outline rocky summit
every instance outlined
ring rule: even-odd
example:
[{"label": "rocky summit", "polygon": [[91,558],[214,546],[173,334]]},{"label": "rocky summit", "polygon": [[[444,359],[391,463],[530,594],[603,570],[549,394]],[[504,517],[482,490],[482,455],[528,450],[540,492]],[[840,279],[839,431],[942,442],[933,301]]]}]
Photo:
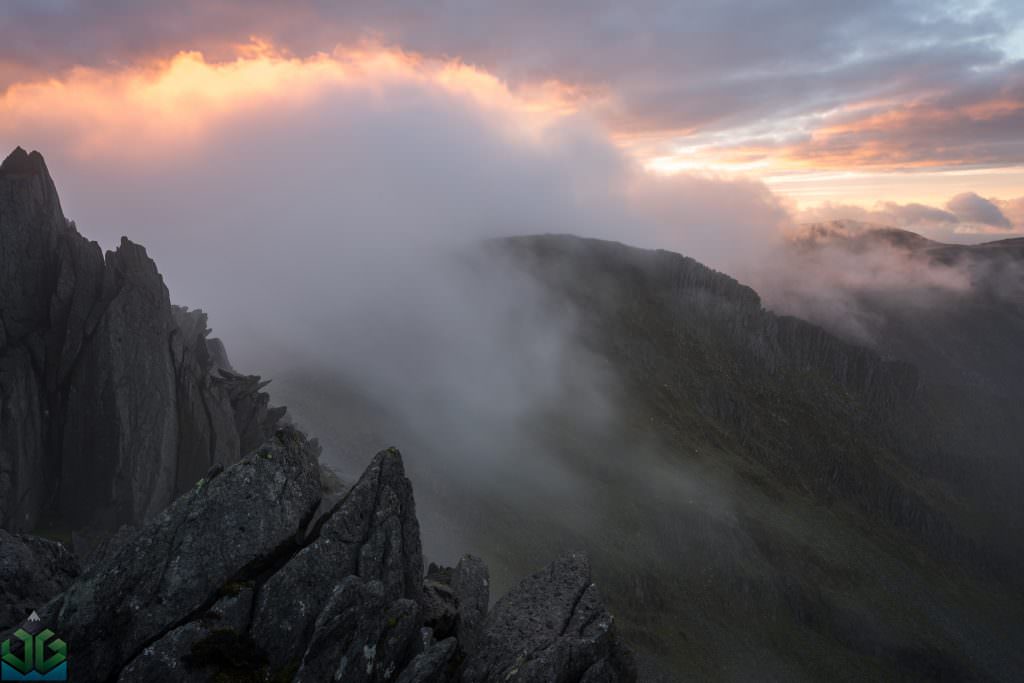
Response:
[{"label": "rocky summit", "polygon": [[234,371],[219,340],[209,337],[206,314],[173,306],[155,265],[143,248],[126,239],[105,255],[64,217],[43,157],[18,148],[0,165],[0,640],[50,629],[67,644],[69,681],[396,681],[406,683],[509,681],[603,682],[636,680],[634,663],[597,591],[586,555],[570,552],[525,580],[490,608],[489,571],[481,559],[466,555],[452,568],[432,565],[426,574],[412,486],[397,448],[378,452],[357,482],[347,488],[319,461],[320,445],[282,420],[284,409],[271,407],[261,379]]}]

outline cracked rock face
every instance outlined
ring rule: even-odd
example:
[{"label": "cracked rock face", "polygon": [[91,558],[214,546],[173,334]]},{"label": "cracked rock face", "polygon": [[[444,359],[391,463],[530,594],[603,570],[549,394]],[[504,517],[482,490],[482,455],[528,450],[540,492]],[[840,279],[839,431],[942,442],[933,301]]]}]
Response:
[{"label": "cracked rock face", "polygon": [[[214,673],[211,669],[194,666],[194,650],[202,650],[201,644],[224,639],[224,633],[244,634],[247,627],[252,605],[254,590],[251,584],[236,584],[201,617],[174,629],[146,648],[122,670],[118,679],[119,683],[180,680],[201,681],[212,680]],[[229,641],[235,648],[244,648],[236,636]],[[261,661],[257,652],[256,660]]]},{"label": "cracked rock face", "polygon": [[470,555],[462,556],[454,570],[451,583],[458,617],[456,631],[463,652],[468,655],[474,654],[479,648],[479,642],[489,604],[490,589],[488,568],[481,558]]},{"label": "cracked rock face", "polygon": [[489,606],[489,570],[481,559],[471,555],[464,555],[454,568],[440,567],[431,563],[424,581],[423,599],[425,624],[431,628],[433,638],[443,639],[456,635],[461,658],[477,652],[485,617]]}]

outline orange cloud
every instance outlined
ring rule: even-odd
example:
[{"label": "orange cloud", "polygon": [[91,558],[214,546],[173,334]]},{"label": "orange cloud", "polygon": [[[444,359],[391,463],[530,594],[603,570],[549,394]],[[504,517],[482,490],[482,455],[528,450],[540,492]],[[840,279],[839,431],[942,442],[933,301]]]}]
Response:
[{"label": "orange cloud", "polygon": [[471,99],[475,105],[515,120],[523,130],[538,128],[575,111],[581,94],[553,80],[513,90],[492,74],[454,60],[435,60],[369,43],[301,58],[290,55],[265,42],[256,40],[236,47],[234,60],[208,61],[200,51],[179,52],[169,59],[113,70],[77,66],[62,77],[14,84],[0,98],[0,135],[19,141],[23,131],[44,132],[70,143],[68,147],[77,155],[112,157],[170,153],[185,146],[201,144],[207,132],[237,113],[268,108],[286,111],[310,106],[311,101],[334,88],[361,87],[372,93],[397,85],[427,86],[455,97]]},{"label": "orange cloud", "polygon": [[[299,57],[269,42],[252,38],[243,44],[223,45],[214,56],[195,51],[180,52],[168,58],[114,67],[74,67],[58,76],[44,77],[22,70],[20,81],[0,94],[0,142],[50,149],[59,148],[84,160],[99,158],[168,158],[200,146],[242,116],[305,111],[335,91],[358,93],[354,100],[393,98],[396,88],[410,88],[464,100],[504,125],[513,135],[531,136],[534,143],[557,121],[575,115],[592,121],[601,118],[615,92],[603,87],[571,85],[556,78],[508,83],[488,70],[453,59],[437,59],[372,42],[357,43]],[[802,200],[830,199],[869,204],[878,200],[935,201],[916,186],[895,197],[888,181],[864,189],[847,182],[840,197],[831,181],[819,182],[822,173],[851,172],[897,175],[893,171],[925,172],[967,166],[1019,166],[1024,163],[1024,96],[1010,87],[953,103],[936,98],[905,103],[868,98],[794,121],[763,121],[763,127],[707,133],[691,127],[644,131],[628,121],[605,121],[609,139],[649,169],[660,173],[695,172],[761,177],[780,193]],[[1020,189],[970,184],[941,190],[946,197],[969,189],[995,196],[1017,196]],[[804,182],[775,183],[783,177],[803,176]]]},{"label": "orange cloud", "polygon": [[755,165],[766,172],[839,170],[894,171],[934,169],[968,166],[1004,166],[1024,163],[1024,144],[1018,132],[1024,129],[1024,95],[1015,98],[1001,92],[990,99],[958,105],[939,100],[908,104],[871,102],[855,104],[819,118],[807,133],[794,142],[758,139],[697,146],[688,150],[687,159],[675,160],[671,154],[662,157],[658,163],[668,170],[681,163],[701,163],[724,169]]}]

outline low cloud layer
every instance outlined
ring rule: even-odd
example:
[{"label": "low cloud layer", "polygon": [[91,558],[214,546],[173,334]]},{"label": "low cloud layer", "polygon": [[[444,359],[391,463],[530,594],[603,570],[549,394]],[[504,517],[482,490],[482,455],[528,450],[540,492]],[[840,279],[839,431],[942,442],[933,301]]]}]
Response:
[{"label": "low cloud layer", "polygon": [[[811,321],[850,341],[876,349],[885,321],[883,313],[888,310],[916,310],[939,309],[972,291],[973,279],[970,270],[961,264],[936,263],[927,256],[891,246],[885,242],[860,242],[853,244],[841,238],[812,246],[788,246],[773,255],[771,263],[748,273],[749,279],[772,310]],[[885,301],[886,307],[879,307],[878,301]]]},{"label": "low cloud layer", "polygon": [[858,221],[880,227],[893,227],[914,231],[938,241],[959,242],[981,242],[1024,235],[1024,197],[1010,200],[982,197],[973,191],[954,195],[943,208],[916,203],[902,204],[891,202],[878,202],[871,208],[830,203],[808,208],[796,214],[796,220],[803,224],[835,221]]},{"label": "low cloud layer", "polygon": [[[853,221],[848,214],[843,218],[800,226],[787,243],[745,273],[746,279],[762,296],[765,305],[775,311],[811,321],[844,338],[910,362],[930,364],[929,373],[943,366],[943,348],[965,342],[961,339],[914,339],[915,329],[922,320],[931,321],[939,330],[947,320],[953,330],[971,329],[979,319],[1004,316],[1008,310],[1020,311],[1024,296],[1024,264],[1010,243],[1007,249],[944,244],[909,234],[877,228],[899,224]],[[917,220],[928,226],[979,226],[959,222],[968,217],[979,219],[977,198],[988,212],[994,205],[976,196],[969,199],[956,197],[949,206],[966,212],[958,215],[929,207],[880,205],[874,212],[863,211],[859,218]],[[969,235],[974,243],[1008,236],[1003,227]]]}]

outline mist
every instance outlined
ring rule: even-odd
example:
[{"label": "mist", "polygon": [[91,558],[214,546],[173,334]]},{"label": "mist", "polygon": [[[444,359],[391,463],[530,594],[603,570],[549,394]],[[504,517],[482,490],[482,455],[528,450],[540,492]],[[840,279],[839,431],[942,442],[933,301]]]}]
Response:
[{"label": "mist", "polygon": [[814,245],[792,242],[779,249],[764,265],[748,272],[749,281],[762,296],[766,306],[779,313],[802,318],[816,323],[838,335],[859,344],[877,348],[879,327],[885,322],[880,311],[867,300],[883,296],[893,307],[923,310],[941,307],[972,291],[972,277],[965,265],[935,262],[927,255],[879,241],[852,244],[848,236],[839,236],[835,239]]},{"label": "mist", "polygon": [[[704,176],[654,177],[621,152],[598,124],[577,113],[546,120],[524,108],[503,109],[410,72],[387,78],[325,83],[303,99],[242,107],[202,121],[202,134],[171,145],[121,131],[122,145],[81,156],[74,126],[56,135],[53,122],[41,123],[38,138],[18,142],[42,148],[61,191],[64,209],[84,233],[110,248],[123,234],[146,246],[163,273],[174,303],[204,308],[237,369],[271,378],[270,394],[324,446],[324,461],[344,478],[353,480],[376,450],[393,445],[403,449],[417,488],[427,556],[452,563],[466,549],[494,558],[502,548],[481,546],[480,505],[498,505],[514,516],[545,513],[552,536],[551,550],[536,548],[538,559],[582,537],[601,538],[596,522],[607,495],[580,467],[604,467],[608,480],[648,488],[654,478],[666,498],[693,499],[695,474],[682,465],[669,468],[656,448],[646,443],[619,444],[630,457],[612,459],[598,454],[618,426],[618,377],[580,341],[576,311],[516,266],[481,248],[487,239],[519,234],[570,233],[683,252],[721,269],[741,268],[778,241],[787,213],[761,183]],[[530,563],[527,556],[494,562],[497,584],[523,571],[502,562]],[[724,505],[711,485],[701,495]]]},{"label": "mist", "polygon": [[[927,316],[935,319],[986,302],[1018,308],[1024,297],[1024,270],[1016,258],[933,242],[906,233],[874,232],[881,225],[841,220],[792,231],[787,240],[763,255],[765,259],[744,270],[741,277],[760,293],[766,307],[776,312],[809,320],[848,340],[889,354],[895,351],[879,344],[882,337],[892,337],[891,323],[894,319]],[[912,361],[918,360],[914,348],[901,348],[898,355]]]}]

